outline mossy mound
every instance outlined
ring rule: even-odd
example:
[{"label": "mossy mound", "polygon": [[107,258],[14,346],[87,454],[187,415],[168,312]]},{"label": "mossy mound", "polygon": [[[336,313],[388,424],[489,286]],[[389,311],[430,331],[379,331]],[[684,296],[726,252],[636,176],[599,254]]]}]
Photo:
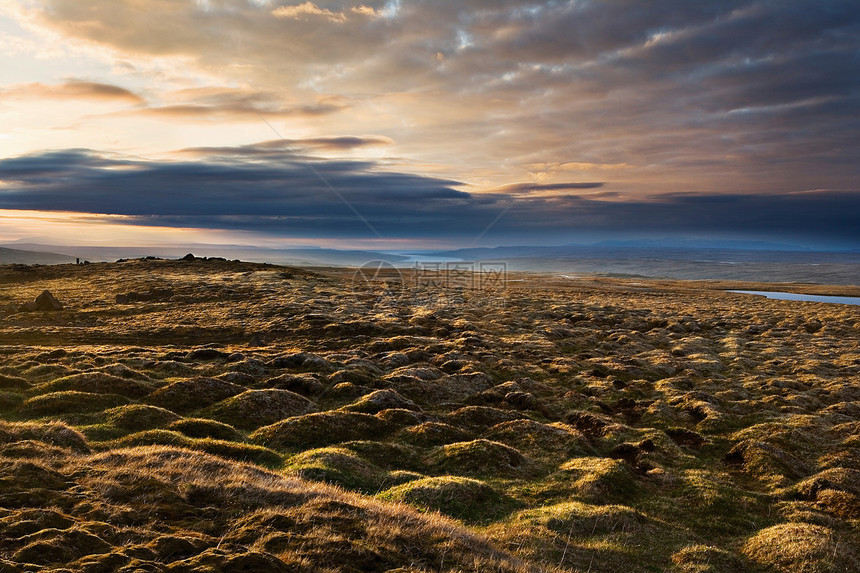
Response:
[{"label": "mossy mound", "polygon": [[726,550],[711,546],[696,544],[685,547],[671,556],[671,560],[680,573],[731,573],[748,570],[749,568],[742,558]]},{"label": "mossy mound", "polygon": [[243,435],[232,426],[218,421],[201,418],[187,418],[178,420],[170,424],[167,428],[169,430],[177,431],[189,437],[196,438],[211,438],[219,440],[239,441],[243,441]]},{"label": "mossy mound", "polygon": [[220,402],[208,409],[208,415],[218,420],[246,430],[252,430],[263,426],[267,426],[286,418],[308,414],[317,410],[316,404],[303,396],[287,390],[273,389],[249,390]]},{"label": "mossy mound", "polygon": [[765,442],[750,440],[745,440],[736,444],[725,457],[724,461],[730,464],[742,465],[747,473],[773,488],[785,487],[796,481],[809,475],[812,470],[809,464],[779,447]]},{"label": "mossy mound", "polygon": [[108,553],[112,550],[112,546],[101,538],[83,529],[72,528],[67,530],[46,529],[21,538],[17,541],[26,544],[11,556],[14,561],[39,565],[55,565],[66,564],[83,556],[87,555]]},{"label": "mossy mound", "polygon": [[0,374],[0,390],[23,390],[29,388],[31,385],[26,379],[16,376]]},{"label": "mossy mound", "polygon": [[262,384],[263,387],[268,388],[288,390],[308,397],[313,396],[317,396],[322,393],[325,387],[315,375],[307,374],[300,374],[296,375],[290,374],[283,374],[266,380]]},{"label": "mossy mound", "polygon": [[84,436],[78,431],[62,422],[52,422],[44,424],[27,422],[23,423],[9,423],[0,421],[0,443],[11,443],[24,440],[37,440],[53,446],[73,451],[79,453],[89,453],[90,449]]},{"label": "mossy mound", "polygon": [[637,510],[623,505],[596,505],[575,501],[570,501],[539,508],[520,511],[510,521],[520,526],[543,527],[557,534],[574,538],[585,538],[598,535],[622,534],[626,536],[648,536],[653,532],[655,523]]},{"label": "mossy mound", "polygon": [[402,409],[386,409],[375,414],[375,416],[394,427],[404,427],[413,426],[421,423],[428,418],[426,415],[414,411]]},{"label": "mossy mound", "polygon": [[114,394],[133,399],[140,398],[152,392],[155,388],[154,384],[138,380],[119,377],[103,372],[85,372],[56,379],[50,382],[33,387],[27,392],[31,395],[45,394],[60,391],[74,391],[105,394]]},{"label": "mossy mound", "polygon": [[464,442],[474,438],[471,434],[461,429],[444,423],[436,422],[424,422],[424,423],[401,430],[397,435],[397,439],[406,443],[418,446],[427,447],[439,446],[459,442]]},{"label": "mossy mound", "polygon": [[502,517],[511,511],[516,505],[515,501],[499,493],[483,481],[459,476],[439,476],[414,480],[389,489],[378,495],[380,499],[405,503],[424,510],[437,511],[446,515],[471,523],[479,523],[493,521]]},{"label": "mossy mound", "polygon": [[860,470],[838,467],[828,469],[809,477],[796,484],[792,489],[795,494],[805,500],[814,501],[818,508],[845,519],[860,519]]},{"label": "mossy mound", "polygon": [[384,485],[388,473],[362,459],[346,448],[338,447],[328,447],[305,451],[290,458],[285,469],[291,474],[312,481],[320,481],[341,486],[347,489],[365,492],[376,492]]},{"label": "mossy mound", "polygon": [[164,408],[142,404],[131,404],[110,409],[104,412],[104,418],[105,422],[117,428],[129,431],[140,431],[164,427],[181,418],[178,415]]},{"label": "mossy mound", "polygon": [[13,410],[18,407],[24,402],[25,398],[16,392],[0,391],[0,411],[6,411]]},{"label": "mossy mound", "polygon": [[96,412],[127,404],[130,402],[126,397],[114,394],[106,394],[75,391],[60,391],[29,398],[18,407],[18,411],[24,415],[36,417],[59,415],[74,413],[83,413]]},{"label": "mossy mound", "polygon": [[860,558],[855,545],[842,540],[832,529],[822,526],[803,523],[785,523],[763,529],[748,539],[743,547],[743,552],[750,560],[763,567],[785,573],[840,573],[855,571]]},{"label": "mossy mound", "polygon": [[390,409],[421,410],[412,400],[408,400],[395,391],[390,389],[384,389],[372,392],[363,396],[356,401],[341,408],[341,410],[371,414],[375,414],[383,410]]},{"label": "mossy mound", "polygon": [[492,427],[502,423],[524,418],[524,416],[514,411],[504,410],[487,406],[467,406],[456,410],[447,415],[446,419],[451,425],[464,428],[478,432],[482,432]]},{"label": "mossy mound", "polygon": [[143,446],[166,446],[186,448],[199,451],[233,460],[258,464],[268,467],[277,467],[283,464],[283,458],[275,452],[269,449],[258,445],[238,443],[232,441],[212,439],[211,438],[199,439],[191,438],[175,431],[165,430],[148,430],[127,436],[115,441],[111,445],[116,448]]},{"label": "mossy mound", "polygon": [[588,501],[601,502],[626,499],[636,491],[637,487],[634,474],[629,464],[615,459],[587,456],[572,459],[561,465],[558,470],[550,478],[550,482],[561,482],[577,495]]},{"label": "mossy mound", "polygon": [[213,378],[200,377],[177,381],[155,391],[144,398],[147,403],[165,408],[178,413],[183,414],[200,409],[241,393],[245,388],[236,384]]},{"label": "mossy mound", "polygon": [[490,428],[483,436],[488,439],[503,443],[536,457],[557,458],[560,454],[564,457],[569,457],[591,451],[588,441],[580,432],[563,423],[544,424],[530,420],[514,420],[496,425]]},{"label": "mossy mound", "polygon": [[0,533],[6,539],[19,538],[46,529],[67,529],[75,523],[75,518],[54,509],[28,508],[13,511],[0,519]]},{"label": "mossy mound", "polygon": [[453,475],[500,477],[522,477],[531,473],[536,469],[535,464],[515,449],[500,443],[482,439],[465,442],[459,442],[439,447],[430,455],[430,462],[438,468]]},{"label": "mossy mound", "polygon": [[376,417],[366,414],[348,412],[330,411],[293,417],[258,429],[250,436],[254,442],[276,449],[289,449],[323,446],[358,440],[374,440],[386,435],[391,429],[390,425]]}]

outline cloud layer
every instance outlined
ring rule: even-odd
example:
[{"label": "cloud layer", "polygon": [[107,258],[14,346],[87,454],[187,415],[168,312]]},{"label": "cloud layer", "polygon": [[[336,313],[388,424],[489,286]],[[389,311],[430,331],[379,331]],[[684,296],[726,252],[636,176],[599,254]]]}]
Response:
[{"label": "cloud layer", "polygon": [[[24,133],[35,123],[29,143],[2,162],[5,169],[21,169],[30,162],[42,170],[12,177],[3,172],[2,205],[131,215],[138,224],[154,221],[325,235],[352,236],[368,231],[350,205],[385,237],[447,235],[461,239],[497,220],[486,239],[509,243],[521,237],[558,237],[576,230],[779,234],[860,243],[844,217],[860,192],[860,8],[855,0],[654,0],[646,3],[611,0],[314,0],[12,0],[10,13],[26,29],[94,53],[94,73],[0,86],[0,101],[13,111],[4,117],[13,133]],[[63,102],[100,106],[71,118],[59,112]],[[45,140],[63,135],[59,146],[100,150],[43,152]],[[24,102],[40,102],[56,114],[29,118]],[[249,145],[275,132],[286,139]],[[111,152],[133,153],[145,159],[128,160]]]},{"label": "cloud layer", "polygon": [[[205,158],[186,162],[157,162],[103,155],[87,150],[63,150],[0,160],[0,172],[6,180],[0,190],[0,209],[47,210],[113,215],[126,224],[250,231],[284,237],[358,240],[373,239],[375,234],[389,240],[447,240],[469,245],[484,233],[484,244],[519,242],[568,242],[587,237],[633,236],[650,233],[729,233],[735,236],[784,239],[794,237],[836,243],[857,240],[856,213],[860,212],[860,194],[828,191],[778,195],[734,194],[705,195],[667,194],[640,201],[617,201],[576,194],[577,189],[588,194],[601,183],[569,183],[543,187],[562,194],[546,195],[468,192],[459,181],[378,170],[372,162],[330,160],[301,156],[266,143],[234,150],[220,149]],[[253,147],[270,150],[263,156],[247,153]],[[522,188],[532,192],[534,187],[523,183]]]}]

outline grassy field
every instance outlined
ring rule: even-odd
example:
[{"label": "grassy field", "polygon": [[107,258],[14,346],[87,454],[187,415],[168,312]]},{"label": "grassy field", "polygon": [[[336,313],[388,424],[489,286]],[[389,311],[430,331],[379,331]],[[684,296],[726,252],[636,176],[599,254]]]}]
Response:
[{"label": "grassy field", "polygon": [[[107,265],[0,266],[0,572],[28,571],[481,572],[581,571],[706,573],[739,571],[827,573],[860,571],[860,307],[783,301],[723,292],[727,288],[788,290],[857,296],[859,288],[724,282],[679,282],[509,274],[503,282],[469,275],[455,284],[390,269],[380,275],[198,259],[186,261],[134,260]],[[20,311],[46,289],[64,306],[62,310]]]}]

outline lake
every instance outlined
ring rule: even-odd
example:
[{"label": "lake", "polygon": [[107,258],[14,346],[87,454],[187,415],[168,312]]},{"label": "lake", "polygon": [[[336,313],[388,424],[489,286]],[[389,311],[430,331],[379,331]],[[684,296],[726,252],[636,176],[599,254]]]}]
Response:
[{"label": "lake", "polygon": [[856,305],[860,305],[860,297],[834,296],[801,294],[784,292],[758,291],[731,290],[726,292],[765,296],[766,298],[780,300],[804,301]]}]

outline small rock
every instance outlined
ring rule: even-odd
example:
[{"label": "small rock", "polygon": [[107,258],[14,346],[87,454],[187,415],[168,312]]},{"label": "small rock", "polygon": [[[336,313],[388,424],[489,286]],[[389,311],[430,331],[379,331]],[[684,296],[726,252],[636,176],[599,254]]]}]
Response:
[{"label": "small rock", "polygon": [[58,311],[63,309],[63,305],[48,290],[44,290],[33,302],[29,302],[20,306],[19,311],[25,312],[42,311]]}]

